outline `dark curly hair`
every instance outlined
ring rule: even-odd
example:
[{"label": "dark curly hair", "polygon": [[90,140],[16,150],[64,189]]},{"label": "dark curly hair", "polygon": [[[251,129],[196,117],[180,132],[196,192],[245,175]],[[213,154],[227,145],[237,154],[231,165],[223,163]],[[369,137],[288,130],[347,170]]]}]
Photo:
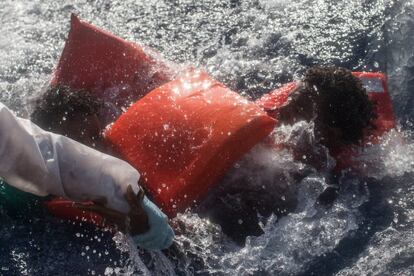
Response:
[{"label": "dark curly hair", "polygon": [[331,66],[317,66],[311,68],[306,71],[303,81],[303,89],[311,94],[315,101],[316,106],[315,110],[317,119],[321,125],[340,129],[342,133],[342,139],[344,143],[352,144],[358,144],[363,137],[364,129],[374,127],[372,123],[377,116],[374,103],[368,97],[366,90],[359,78],[355,77],[350,70],[344,68]]},{"label": "dark curly hair", "polygon": [[42,128],[50,130],[52,125],[58,124],[63,120],[67,119],[69,120],[78,114],[85,116],[93,114],[98,114],[103,104],[103,102],[97,98],[91,95],[88,91],[82,90],[75,90],[67,86],[56,86],[48,89],[40,98],[35,101],[34,109],[31,115],[31,120]]}]

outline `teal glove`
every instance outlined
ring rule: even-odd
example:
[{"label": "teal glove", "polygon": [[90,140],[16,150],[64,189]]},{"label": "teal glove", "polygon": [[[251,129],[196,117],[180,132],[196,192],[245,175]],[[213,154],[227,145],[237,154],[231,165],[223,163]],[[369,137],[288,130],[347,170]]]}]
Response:
[{"label": "teal glove", "polygon": [[135,243],[142,248],[150,250],[159,250],[168,248],[172,243],[175,235],[173,230],[168,223],[168,219],[166,215],[153,203],[145,196],[142,202],[144,210],[146,211],[148,217],[149,229],[146,233],[133,236]]}]

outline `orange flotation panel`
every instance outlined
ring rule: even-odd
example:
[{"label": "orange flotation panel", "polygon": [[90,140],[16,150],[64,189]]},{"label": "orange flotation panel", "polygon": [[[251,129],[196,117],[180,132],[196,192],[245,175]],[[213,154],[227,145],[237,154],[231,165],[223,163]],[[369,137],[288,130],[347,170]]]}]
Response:
[{"label": "orange flotation panel", "polygon": [[[353,72],[353,75],[361,79],[362,82],[367,91],[369,98],[376,103],[376,110],[378,117],[373,123],[375,128],[366,132],[363,144],[367,145],[369,143],[378,143],[378,139],[384,134],[396,126],[396,122],[391,99],[388,90],[387,78],[386,78],[385,74],[377,72]],[[295,82],[291,82],[263,96],[255,102],[268,113],[272,117],[277,118],[279,108],[285,104],[290,94],[295,90],[297,86]],[[337,149],[332,149],[330,153],[337,161],[335,171],[339,172],[344,169],[352,167],[356,165],[354,158],[358,156],[357,147],[349,146],[345,146]]]},{"label": "orange flotation panel", "polygon": [[61,85],[65,85],[75,89],[84,89],[94,94],[98,97],[110,100],[119,107],[123,107],[127,106],[155,88],[171,80],[172,70],[166,63],[155,57],[155,53],[134,43],[128,42],[110,33],[100,29],[88,23],[79,20],[76,15],[72,14],[69,34],[51,83],[52,86]]},{"label": "orange flotation panel", "polygon": [[274,118],[277,118],[279,108],[283,106],[287,101],[290,94],[295,90],[297,86],[295,82],[290,82],[277,89],[274,90],[264,95],[260,98],[256,100],[256,104],[257,104],[271,116]]},{"label": "orange flotation panel", "polygon": [[226,172],[234,163],[272,131],[276,122],[256,105],[231,90],[201,71],[193,71],[185,74],[181,77],[154,90],[130,107],[113,125],[106,134],[107,139],[121,156],[136,168],[142,175],[143,184],[157,204],[171,217],[189,207],[206,195],[208,191]]},{"label": "orange flotation panel", "polygon": [[378,117],[374,123],[376,128],[367,134],[375,137],[379,137],[388,131],[396,127],[396,119],[394,114],[392,102],[389,93],[388,89],[387,78],[385,74],[376,72],[354,72],[353,74],[361,79],[362,82],[368,93],[368,95],[372,101],[376,103],[376,110]]},{"label": "orange flotation panel", "polygon": [[[81,222],[85,222],[91,224],[93,224],[97,226],[102,227],[106,226],[104,223],[104,219],[99,215],[95,213],[89,211],[85,211],[78,209],[74,207],[75,202],[63,198],[57,197],[43,203],[49,211],[51,213],[57,217],[73,221]],[[89,205],[94,204],[91,202],[81,202],[85,205]]]}]

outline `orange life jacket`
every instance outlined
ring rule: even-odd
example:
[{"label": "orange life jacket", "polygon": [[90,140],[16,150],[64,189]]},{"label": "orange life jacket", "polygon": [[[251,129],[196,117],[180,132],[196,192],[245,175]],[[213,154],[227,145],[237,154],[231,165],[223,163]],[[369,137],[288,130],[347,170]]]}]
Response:
[{"label": "orange life jacket", "polygon": [[106,134],[107,139],[118,153],[142,174],[143,184],[155,200],[170,217],[186,209],[205,196],[210,188],[215,185],[231,166],[255,145],[269,134],[277,123],[257,106],[210,77],[207,73],[196,71],[185,74],[181,77],[154,90],[133,105],[114,123]]},{"label": "orange life jacket", "polygon": [[156,53],[135,43],[128,42],[108,32],[80,20],[72,13],[70,31],[51,83],[52,86],[65,85],[75,89],[84,89],[99,97],[110,101],[120,107],[125,107],[146,94],[153,89],[171,80],[173,69],[158,58],[155,58]]}]

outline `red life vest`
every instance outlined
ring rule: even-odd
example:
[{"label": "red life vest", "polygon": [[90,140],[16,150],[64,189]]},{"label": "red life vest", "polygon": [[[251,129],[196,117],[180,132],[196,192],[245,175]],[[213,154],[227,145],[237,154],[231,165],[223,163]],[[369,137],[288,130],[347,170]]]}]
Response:
[{"label": "red life vest", "polygon": [[193,71],[154,90],[130,107],[113,125],[106,134],[107,140],[113,145],[116,152],[136,168],[142,174],[143,184],[158,205],[171,217],[191,206],[197,201],[202,199],[235,162],[272,131],[276,122],[256,105],[231,90],[201,71]]},{"label": "red life vest", "polygon": [[257,104],[271,116],[275,118],[277,118],[278,109],[286,103],[290,94],[295,90],[297,86],[295,82],[290,82],[277,89],[272,91],[269,93],[264,95],[256,101],[256,105]]},{"label": "red life vest", "polygon": [[135,43],[128,42],[106,31],[100,29],[88,23],[79,20],[76,15],[72,14],[70,31],[51,83],[52,86],[65,85],[75,89],[84,89],[103,99],[110,101],[120,107],[126,107],[153,89],[171,80],[173,70],[165,63],[155,57],[156,53]]},{"label": "red life vest", "polygon": [[[88,223],[93,224],[99,227],[103,227],[105,226],[103,217],[93,212],[85,211],[78,209],[74,207],[74,202],[64,198],[56,197],[49,200],[44,203],[46,207],[49,211],[51,213],[57,217],[73,221],[84,222]],[[93,204],[93,202],[83,202],[84,205],[89,205]]]}]

